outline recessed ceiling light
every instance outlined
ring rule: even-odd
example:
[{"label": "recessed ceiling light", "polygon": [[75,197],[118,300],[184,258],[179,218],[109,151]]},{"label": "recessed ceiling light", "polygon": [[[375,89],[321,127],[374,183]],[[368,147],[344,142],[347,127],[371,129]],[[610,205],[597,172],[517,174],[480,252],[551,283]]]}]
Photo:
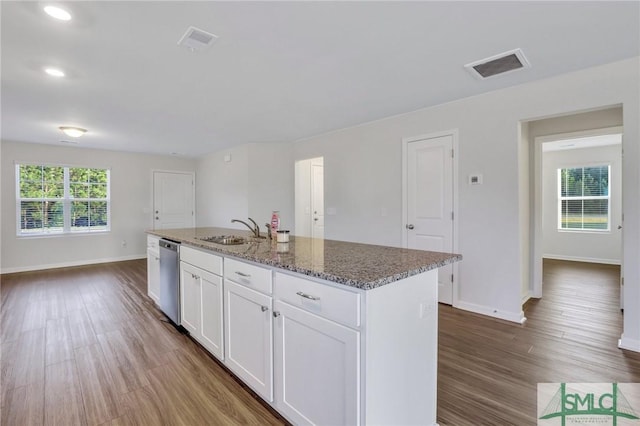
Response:
[{"label": "recessed ceiling light", "polygon": [[47,6],[43,8],[45,12],[52,17],[59,20],[68,21],[71,19],[71,14],[65,10],[61,8],[54,6]]},{"label": "recessed ceiling light", "polygon": [[76,138],[81,136],[85,134],[87,130],[82,128],[76,127],[66,126],[62,126],[58,128],[68,136]]},{"label": "recessed ceiling light", "polygon": [[65,75],[65,73],[61,70],[56,68],[48,67],[43,70],[48,74],[48,75],[56,77],[64,77]]}]

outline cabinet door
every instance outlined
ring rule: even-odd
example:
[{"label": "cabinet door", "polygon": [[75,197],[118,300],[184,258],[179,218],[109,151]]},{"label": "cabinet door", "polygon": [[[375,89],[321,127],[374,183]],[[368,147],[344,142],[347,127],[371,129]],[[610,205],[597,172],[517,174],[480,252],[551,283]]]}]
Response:
[{"label": "cabinet door", "polygon": [[224,283],[225,305],[225,351],[226,359],[225,364],[247,384],[251,387],[261,396],[268,401],[273,401],[273,390],[272,315],[271,309],[272,303],[272,298],[263,294],[225,279]]},{"label": "cabinet door", "polygon": [[148,295],[157,305],[159,302],[159,284],[160,275],[159,254],[152,250],[147,250],[147,273]]},{"label": "cabinet door", "polygon": [[223,345],[223,293],[222,278],[206,271],[201,271],[201,326],[199,342],[215,356],[220,360],[224,360]]},{"label": "cabinet door", "polygon": [[356,331],[283,302],[276,299],[274,304],[275,324],[275,364],[276,408],[295,424],[340,425],[355,425],[360,423],[360,333]]},{"label": "cabinet door", "polygon": [[180,261],[180,292],[181,324],[194,338],[199,338],[200,329],[201,303],[201,291],[200,278],[203,271],[193,266]]}]

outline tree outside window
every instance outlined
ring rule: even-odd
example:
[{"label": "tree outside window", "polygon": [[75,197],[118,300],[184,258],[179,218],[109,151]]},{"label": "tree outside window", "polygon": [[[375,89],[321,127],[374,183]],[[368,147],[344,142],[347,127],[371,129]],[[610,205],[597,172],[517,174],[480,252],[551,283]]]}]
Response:
[{"label": "tree outside window", "polygon": [[106,169],[40,165],[16,165],[16,178],[18,221],[18,235],[35,235],[83,232],[108,231],[110,227],[109,215],[110,211],[109,186],[110,171]]},{"label": "tree outside window", "polygon": [[610,165],[595,166],[558,169],[558,186],[559,192],[558,201],[558,228],[562,230],[589,230],[604,231],[609,230],[610,216],[609,180],[610,170]]}]

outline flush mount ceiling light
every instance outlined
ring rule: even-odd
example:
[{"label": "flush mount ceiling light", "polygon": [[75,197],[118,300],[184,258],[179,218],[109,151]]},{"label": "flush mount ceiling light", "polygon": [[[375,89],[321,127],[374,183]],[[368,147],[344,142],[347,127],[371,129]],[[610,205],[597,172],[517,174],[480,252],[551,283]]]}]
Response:
[{"label": "flush mount ceiling light", "polygon": [[61,70],[56,68],[50,67],[48,67],[43,70],[49,75],[55,77],[64,77],[65,75],[65,73]]},{"label": "flush mount ceiling light", "polygon": [[65,10],[61,8],[54,6],[46,6],[45,8],[44,6],[44,11],[50,16],[56,19],[64,21],[68,21],[71,20],[71,14]]},{"label": "flush mount ceiling light", "polygon": [[62,126],[58,128],[68,136],[76,138],[81,136],[85,134],[87,130],[82,128],[76,127],[66,126]]}]

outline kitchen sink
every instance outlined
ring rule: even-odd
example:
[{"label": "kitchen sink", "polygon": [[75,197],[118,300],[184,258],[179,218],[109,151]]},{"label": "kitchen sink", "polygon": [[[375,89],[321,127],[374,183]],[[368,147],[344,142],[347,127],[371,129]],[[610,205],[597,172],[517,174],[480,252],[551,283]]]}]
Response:
[{"label": "kitchen sink", "polygon": [[242,237],[230,235],[231,236],[220,235],[222,236],[217,236],[201,237],[197,239],[204,241],[224,245],[240,245],[246,243],[246,238]]}]

